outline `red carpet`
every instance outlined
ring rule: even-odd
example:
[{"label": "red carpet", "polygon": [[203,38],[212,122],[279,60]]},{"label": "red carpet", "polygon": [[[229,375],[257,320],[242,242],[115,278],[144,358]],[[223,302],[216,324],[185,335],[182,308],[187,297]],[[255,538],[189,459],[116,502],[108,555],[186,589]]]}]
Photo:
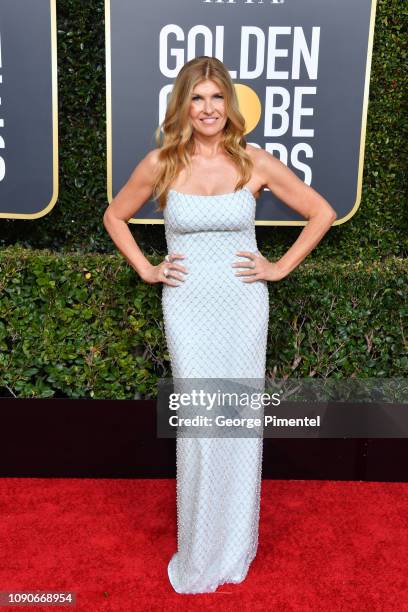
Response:
[{"label": "red carpet", "polygon": [[[259,550],[245,581],[238,585],[223,585],[216,593],[203,595],[181,595],[174,592],[167,578],[167,563],[176,546],[175,480],[146,480],[5,478],[0,480],[0,591],[23,590],[69,590],[77,592],[77,605],[70,607],[22,607],[23,610],[72,610],[87,612],[113,611],[128,612],[151,610],[255,610],[287,612],[327,611],[408,611],[408,484],[316,481],[263,481]],[[1,610],[18,610],[1,606]]]}]

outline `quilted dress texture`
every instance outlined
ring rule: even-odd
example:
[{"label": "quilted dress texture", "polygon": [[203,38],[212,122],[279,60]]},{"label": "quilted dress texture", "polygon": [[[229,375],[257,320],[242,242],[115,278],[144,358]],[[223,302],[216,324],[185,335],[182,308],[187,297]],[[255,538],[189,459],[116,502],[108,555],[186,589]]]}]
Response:
[{"label": "quilted dress texture", "polygon": [[[234,273],[245,268],[232,267],[232,262],[249,261],[246,256],[236,255],[237,251],[258,252],[255,233],[255,198],[249,189],[245,187],[235,192],[209,196],[190,194],[170,190],[163,214],[168,254],[181,253],[186,258],[173,260],[187,267],[188,274],[178,271],[185,278],[176,286],[162,285],[162,303],[165,334],[170,357],[172,377],[187,389],[189,381],[198,380],[209,388],[212,379],[223,379],[228,389],[228,381],[236,381],[239,389],[247,381],[256,381],[252,387],[262,390],[265,373],[269,304],[267,281],[261,280],[247,284]],[[212,436],[184,437],[180,434],[177,438],[176,456],[177,462],[177,550],[168,563],[168,578],[177,593],[198,593],[213,592],[223,583],[238,583],[244,580],[257,551],[260,503],[263,442],[262,436],[250,437]]]}]

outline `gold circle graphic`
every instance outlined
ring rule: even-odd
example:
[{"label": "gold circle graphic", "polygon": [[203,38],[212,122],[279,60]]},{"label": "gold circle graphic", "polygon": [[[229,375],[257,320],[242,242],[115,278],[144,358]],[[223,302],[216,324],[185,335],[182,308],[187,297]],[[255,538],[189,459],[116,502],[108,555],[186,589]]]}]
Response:
[{"label": "gold circle graphic", "polygon": [[242,84],[236,84],[235,87],[240,110],[245,119],[245,134],[251,132],[257,125],[261,117],[261,103],[257,94],[253,89],[246,85]]}]

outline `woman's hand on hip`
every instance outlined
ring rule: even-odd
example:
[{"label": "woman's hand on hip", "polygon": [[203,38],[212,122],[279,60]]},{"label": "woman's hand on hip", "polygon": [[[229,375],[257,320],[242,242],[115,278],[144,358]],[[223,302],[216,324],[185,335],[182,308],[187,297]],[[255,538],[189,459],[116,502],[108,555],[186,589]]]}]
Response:
[{"label": "woman's hand on hip", "polygon": [[261,280],[272,281],[279,281],[287,275],[277,263],[271,262],[258,251],[256,252],[240,251],[235,253],[236,255],[248,257],[248,261],[233,262],[232,267],[245,268],[245,270],[236,272],[235,276],[243,277],[241,282],[250,283]]},{"label": "woman's hand on hip", "polygon": [[173,279],[184,281],[183,275],[176,271],[188,273],[187,269],[183,265],[173,262],[174,259],[184,259],[185,255],[177,253],[173,253],[165,256],[167,257],[159,264],[155,266],[152,265],[147,271],[145,271],[142,277],[145,282],[152,284],[161,282],[171,286],[179,286],[179,283],[174,281]]}]

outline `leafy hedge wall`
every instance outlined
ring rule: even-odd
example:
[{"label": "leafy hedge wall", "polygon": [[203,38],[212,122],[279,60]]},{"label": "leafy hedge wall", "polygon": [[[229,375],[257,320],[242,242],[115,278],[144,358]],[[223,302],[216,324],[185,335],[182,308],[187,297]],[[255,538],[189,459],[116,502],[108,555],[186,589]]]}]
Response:
[{"label": "leafy hedge wall", "polygon": [[[12,247],[0,252],[1,283],[0,304],[0,388],[4,393],[24,397],[42,397],[57,396],[107,398],[157,397],[157,378],[170,376],[169,359],[164,339],[161,300],[162,285],[145,284],[129,266],[115,255],[71,254],[63,256],[44,251],[38,252]],[[350,264],[331,261],[324,264],[305,263],[281,281],[267,284],[270,290],[270,318],[266,373],[278,377],[403,377],[408,370],[406,319],[408,314],[406,291],[407,261],[393,257],[380,262]],[[151,258],[153,264],[159,259]]]},{"label": "leafy hedge wall", "polygon": [[[57,0],[58,39],[60,188],[59,201],[49,215],[34,221],[0,219],[0,390],[2,395],[46,397],[55,396],[109,398],[156,397],[157,378],[170,375],[169,360],[164,339],[161,303],[161,286],[144,284],[117,252],[101,221],[106,205],[106,162],[104,40],[104,0]],[[402,69],[405,60],[406,10],[398,0],[378,0],[370,91],[362,200],[359,210],[349,222],[331,229],[317,248],[284,281],[269,283],[271,304],[267,360],[267,371],[278,376],[359,377],[401,377],[408,371],[406,322],[407,316],[406,290],[408,237],[406,200],[407,120],[404,92],[407,88],[407,76]],[[294,242],[302,227],[256,228],[258,245],[264,255],[274,261]],[[152,263],[157,263],[166,251],[163,225],[130,225],[130,229]]]}]

